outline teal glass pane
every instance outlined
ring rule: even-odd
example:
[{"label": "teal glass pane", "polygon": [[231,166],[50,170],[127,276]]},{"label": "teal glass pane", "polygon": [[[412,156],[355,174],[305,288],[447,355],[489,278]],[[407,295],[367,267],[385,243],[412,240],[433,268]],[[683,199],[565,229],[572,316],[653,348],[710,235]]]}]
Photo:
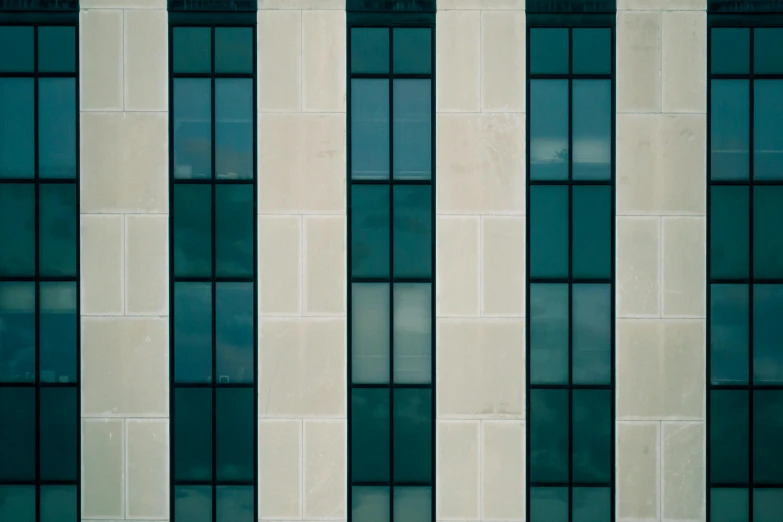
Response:
[{"label": "teal glass pane", "polygon": [[529,117],[530,137],[530,179],[537,180],[568,180],[569,151],[568,146],[569,114],[568,94],[569,88],[567,80],[530,80],[530,113]]},{"label": "teal glass pane", "polygon": [[748,73],[750,68],[750,29],[744,28],[712,28],[711,33],[711,74],[739,74]]},{"label": "teal glass pane", "polygon": [[568,522],[569,518],[568,488],[560,487],[532,487],[530,490],[530,522]]},{"label": "teal glass pane", "polygon": [[432,154],[431,81],[427,79],[405,79],[393,81],[394,97],[394,112],[393,119],[394,139],[393,143],[394,179],[427,179],[431,178],[432,162]]},{"label": "teal glass pane", "polygon": [[19,388],[9,387],[0,389],[0,417],[3,421],[4,428],[0,431],[0,480],[5,482],[22,481],[31,481],[36,479],[36,450],[35,388]]},{"label": "teal glass pane", "polygon": [[71,522],[77,519],[77,491],[75,485],[50,485],[46,486],[42,486],[40,492],[40,522]]},{"label": "teal glass pane", "polygon": [[572,492],[572,522],[611,522],[611,492],[609,487],[575,487]]},{"label": "teal glass pane", "polygon": [[390,292],[388,283],[352,283],[351,332],[352,384],[364,383],[384,384],[389,382],[390,332]]},{"label": "teal glass pane", "polygon": [[40,427],[39,455],[40,463],[40,479],[48,481],[77,481],[77,449],[80,442],[78,437],[77,392],[77,387],[67,388],[43,388],[39,389],[40,397],[40,415],[39,419]]},{"label": "teal glass pane", "polygon": [[0,49],[13,49],[13,52],[6,52],[0,53],[0,72],[32,72],[34,68],[34,30],[32,26],[0,26]]},{"label": "teal glass pane", "polygon": [[36,339],[35,316],[35,282],[0,282],[0,340],[2,340],[2,350],[0,350],[0,382],[35,382],[35,345]]},{"label": "teal glass pane", "polygon": [[783,385],[783,350],[781,350],[781,341],[783,334],[783,285],[777,284],[756,284],[753,288],[753,376],[754,384],[767,385]]},{"label": "teal glass pane", "polygon": [[173,445],[174,469],[174,481],[209,481],[212,477],[212,453],[213,449],[212,430],[212,390],[208,388],[174,388],[174,417],[173,421],[174,435]]},{"label": "teal glass pane", "polygon": [[783,180],[783,130],[779,124],[783,117],[783,80],[754,80],[754,180]]},{"label": "teal glass pane", "polygon": [[[253,277],[255,265],[254,252],[254,242],[256,217],[254,207],[254,199],[255,187],[251,184],[228,184],[215,186],[215,253],[216,273],[217,277]],[[209,236],[201,239],[206,242]]]},{"label": "teal glass pane", "polygon": [[611,356],[612,310],[611,306],[612,288],[610,284],[572,284],[572,382],[579,384],[609,384],[611,380]]},{"label": "teal glass pane", "polygon": [[783,488],[757,488],[753,490],[753,522],[779,522],[781,518],[781,513],[783,513]]},{"label": "teal glass pane", "polygon": [[212,147],[211,80],[199,78],[175,78],[173,82],[173,106],[174,118],[172,131],[174,135],[174,177],[178,179],[206,179],[212,177]]},{"label": "teal glass pane", "polygon": [[39,189],[39,273],[44,276],[70,276],[75,277],[77,273],[77,231],[79,218],[76,185],[71,183],[63,184],[40,184]]},{"label": "teal glass pane", "polygon": [[749,164],[750,97],[748,80],[712,80],[711,85],[710,127],[711,131],[711,157],[710,174],[712,180],[739,180],[748,178]]},{"label": "teal glass pane", "polygon": [[394,288],[394,311],[393,318],[394,340],[394,382],[398,384],[429,384],[432,380],[432,346],[433,342],[432,327],[432,287],[430,283],[395,283]]},{"label": "teal glass pane", "polygon": [[711,522],[749,522],[749,502],[747,489],[742,489],[712,488],[710,492],[710,504]]},{"label": "teal glass pane", "polygon": [[389,186],[383,186],[353,185],[351,189],[351,272],[353,277],[388,277],[390,273],[390,209]]},{"label": "teal glass pane", "polygon": [[608,278],[611,274],[612,211],[611,200],[611,186],[573,186],[572,191],[572,225],[573,229],[572,260],[572,276],[580,278]]},{"label": "teal glass pane", "polygon": [[175,382],[180,383],[198,382],[203,383],[211,382],[212,376],[212,284],[197,282],[174,282],[174,309],[172,310],[174,326],[174,354]]},{"label": "teal glass pane", "polygon": [[530,186],[529,191],[530,207],[529,212],[530,228],[530,277],[568,277],[568,254],[569,250],[568,239],[568,186]]},{"label": "teal glass pane", "polygon": [[572,175],[573,179],[582,180],[607,180],[611,178],[612,143],[611,137],[612,119],[611,80],[573,80],[572,85],[573,134],[572,139],[573,156]]},{"label": "teal glass pane", "polygon": [[574,28],[572,36],[573,74],[610,74],[612,57],[612,33],[610,28]]},{"label": "teal glass pane", "polygon": [[207,27],[177,27],[173,29],[173,73],[209,73],[211,70],[211,29]]},{"label": "teal glass pane", "polygon": [[72,26],[40,26],[38,29],[38,72],[76,72],[76,28]]},{"label": "teal glass pane", "polygon": [[254,397],[255,393],[252,387],[246,388],[217,388],[216,393],[216,475],[217,481],[253,481],[255,465],[254,454],[254,447],[256,443],[254,421],[256,408]]},{"label": "teal glass pane", "polygon": [[40,359],[39,378],[41,382],[75,383],[77,379],[77,284],[73,282],[40,282],[39,286],[40,342],[39,349]]},{"label": "teal glass pane", "polygon": [[748,278],[749,259],[749,188],[744,186],[712,186],[711,191],[710,258],[710,277],[718,279],[723,278]]},{"label": "teal glass pane", "polygon": [[394,482],[428,482],[432,480],[432,423],[433,419],[432,402],[432,390],[428,389],[404,388],[394,390]]},{"label": "teal glass pane", "polygon": [[253,282],[217,282],[216,287],[216,310],[215,317],[216,339],[216,375],[219,383],[252,383],[255,375],[254,352],[254,331],[255,303]]},{"label": "teal glass pane", "polygon": [[572,480],[576,482],[589,483],[610,483],[611,477],[612,432],[611,434],[613,401],[610,390],[600,390],[581,389],[572,391]]},{"label": "teal glass pane", "polygon": [[357,482],[385,482],[389,480],[390,426],[390,393],[389,389],[371,388],[351,389],[352,412],[350,422],[352,441],[350,449],[351,453],[352,481]]},{"label": "teal glass pane", "polygon": [[212,522],[212,486],[175,486],[174,513],[177,520],[185,520],[189,522]]},{"label": "teal glass pane", "polygon": [[755,484],[780,484],[783,480],[783,468],[780,464],[783,460],[783,446],[781,442],[783,438],[783,390],[754,390],[753,395],[753,479]]},{"label": "teal glass pane", "polygon": [[432,277],[432,252],[433,248],[432,221],[432,188],[428,186],[411,186],[399,185],[394,187],[394,277]]},{"label": "teal glass pane", "polygon": [[432,491],[430,486],[399,486],[394,488],[394,522],[431,522],[433,518],[432,513]]},{"label": "teal glass pane", "polygon": [[385,79],[352,79],[351,84],[351,173],[352,179],[388,179],[390,164],[390,119],[389,81]]},{"label": "teal glass pane", "polygon": [[76,123],[77,119],[76,102],[76,80],[72,78],[40,78],[39,82],[38,103],[39,137],[39,175],[43,178],[63,178],[74,179],[76,175],[76,158],[77,140]]},{"label": "teal glass pane", "polygon": [[0,485],[0,522],[36,522],[36,489],[35,485],[29,486]]},{"label": "teal glass pane", "polygon": [[34,184],[0,184],[0,246],[0,275],[7,276],[32,276],[35,272],[35,223]]},{"label": "teal glass pane", "polygon": [[216,486],[216,497],[217,504],[216,508],[217,522],[253,522],[255,509],[254,490],[254,486]]},{"label": "teal glass pane", "polygon": [[748,354],[750,331],[749,302],[749,292],[748,285],[712,284],[711,289],[710,318],[710,360],[711,384],[743,384],[748,382],[749,369],[748,364],[749,359]]},{"label": "teal glass pane", "polygon": [[215,73],[253,73],[253,29],[248,27],[216,27],[215,32]]},{"label": "teal glass pane", "polygon": [[352,28],[350,33],[351,43],[351,73],[389,73],[389,29],[385,28]]},{"label": "teal glass pane", "polygon": [[[0,78],[0,178],[33,178],[35,174],[35,153],[34,80],[30,78]],[[6,28],[0,26],[0,32]],[[0,53],[6,55],[15,53]]]},{"label": "teal glass pane", "polygon": [[250,179],[254,178],[253,155],[254,151],[253,90],[253,79],[223,79],[215,79],[215,175],[217,179]]},{"label": "teal glass pane", "polygon": [[212,188],[208,185],[179,185],[175,184],[173,188],[173,219],[174,277],[206,277],[212,275],[212,258],[211,235],[212,219],[211,215],[212,205],[211,192]]},{"label": "teal glass pane", "polygon": [[783,29],[776,27],[754,28],[754,74],[768,74],[783,73],[783,55],[781,55],[780,50],[783,46]]},{"label": "teal glass pane", "polygon": [[394,73],[416,74],[427,74],[431,72],[432,53],[431,46],[431,29],[427,28],[395,28],[393,31],[393,69]]},{"label": "teal glass pane", "polygon": [[748,392],[744,390],[711,390],[710,395],[710,424],[709,428],[710,446],[710,482],[714,484],[727,483],[743,483],[748,481],[749,465],[749,407]]},{"label": "teal glass pane", "polygon": [[568,74],[569,48],[568,29],[562,28],[531,28],[529,41],[530,67],[529,74]]},{"label": "teal glass pane", "polygon": [[530,480],[534,482],[564,482],[568,480],[569,454],[568,432],[569,426],[568,390],[562,389],[530,389],[530,452],[528,456],[530,460]]},{"label": "teal glass pane", "polygon": [[353,522],[390,522],[390,496],[389,487],[383,486],[352,486],[352,499],[351,512]]},{"label": "teal glass pane", "polygon": [[530,379],[532,384],[563,384],[568,382],[568,341],[569,337],[568,294],[568,284],[537,284],[531,283],[529,290],[530,316]]},{"label": "teal glass pane", "polygon": [[783,278],[783,235],[780,228],[783,221],[783,186],[755,186],[754,191],[753,209],[754,215],[753,266],[754,278]]}]

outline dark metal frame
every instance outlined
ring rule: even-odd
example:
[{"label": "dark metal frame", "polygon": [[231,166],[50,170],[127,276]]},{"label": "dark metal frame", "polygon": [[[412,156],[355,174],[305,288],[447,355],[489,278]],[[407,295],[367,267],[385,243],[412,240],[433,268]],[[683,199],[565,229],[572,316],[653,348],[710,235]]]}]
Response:
[{"label": "dark metal frame", "polygon": [[[169,271],[169,296],[170,306],[169,339],[170,433],[170,517],[172,522],[176,520],[175,505],[175,486],[210,486],[212,490],[212,521],[217,520],[217,486],[253,486],[254,506],[254,521],[259,519],[258,476],[258,287],[258,150],[256,145],[258,137],[257,89],[258,89],[256,12],[245,13],[229,12],[181,12],[169,11],[168,43],[169,75],[168,79],[169,101],[169,250],[170,254]],[[215,80],[223,78],[243,78],[253,80],[252,102],[253,106],[253,179],[220,179],[215,176]],[[211,80],[211,177],[206,179],[178,179],[174,177],[174,78],[202,78]],[[253,363],[254,379],[252,384],[242,383],[218,383],[216,376],[216,293],[217,283],[253,283]],[[206,383],[176,383],[175,378],[175,331],[174,327],[175,307],[174,291],[176,282],[194,282],[209,283],[211,287],[212,382]],[[174,479],[175,461],[175,392],[177,388],[194,388],[211,389],[212,455],[212,477],[210,481],[178,482]],[[216,188],[220,185],[253,185],[253,277],[216,277],[216,221],[215,208]],[[176,217],[174,211],[174,189],[175,185],[211,185],[211,277],[177,277],[174,271],[174,229]],[[253,455],[254,479],[252,483],[241,481],[217,481],[217,389],[253,388]],[[180,27],[207,27],[211,29],[211,73],[175,73],[173,69],[173,41],[174,29]],[[253,33],[252,44],[253,73],[215,73],[215,27],[234,27],[251,28]]]},{"label": "dark metal frame", "polygon": [[[763,17],[758,13],[737,14],[732,8],[730,14],[712,14],[708,15],[707,58],[707,188],[706,192],[707,220],[706,264],[707,270],[706,301],[707,326],[706,331],[706,380],[707,384],[706,403],[706,520],[710,521],[711,509],[711,491],[713,487],[729,489],[748,490],[748,520],[753,520],[753,493],[754,489],[783,488],[783,483],[754,484],[753,473],[753,404],[754,390],[783,390],[783,385],[758,385],[753,382],[753,324],[754,310],[753,297],[755,284],[783,284],[783,279],[754,278],[754,234],[753,189],[757,186],[783,186],[783,180],[755,180],[753,175],[754,155],[754,80],[759,79],[783,79],[783,73],[773,74],[755,74],[754,69],[754,28],[783,28],[783,13],[766,13]],[[748,136],[749,150],[749,174],[747,180],[711,180],[711,110],[712,80],[740,79],[749,81],[749,132]],[[744,385],[714,385],[711,379],[711,297],[713,284],[733,284],[746,286],[748,290],[749,343],[748,348],[748,383]],[[748,237],[749,259],[748,278],[714,279],[711,274],[711,189],[716,186],[739,186],[748,187],[749,196]],[[748,460],[748,483],[711,483],[711,442],[710,438],[711,416],[711,397],[713,390],[739,390],[748,391]],[[739,28],[750,29],[749,72],[745,74],[716,74],[712,72],[711,50],[712,44],[712,28]],[[728,11],[732,7],[743,8],[742,1],[735,6],[719,4]],[[763,8],[770,5],[760,3],[756,6]]]},{"label": "dark metal frame", "polygon": [[[436,122],[435,113],[436,91],[436,38],[434,13],[350,13],[347,22],[347,111],[346,115],[347,131],[347,277],[347,384],[349,392],[347,400],[347,502],[348,506],[347,521],[352,521],[352,486],[378,486],[389,487],[390,522],[394,522],[394,486],[419,486],[431,488],[431,520],[435,521],[436,513],[436,344],[435,324],[436,296],[435,268],[436,260]],[[429,180],[395,180],[393,174],[393,106],[393,79],[431,79],[431,176]],[[389,79],[389,178],[381,180],[352,180],[351,108],[351,79]],[[353,384],[352,379],[352,283],[388,283],[390,291],[389,322],[390,328],[389,384]],[[431,287],[431,384],[395,384],[393,346],[394,283],[429,283]],[[352,390],[361,389],[389,389],[389,430],[390,434],[389,465],[390,478],[388,482],[352,482]],[[431,482],[394,482],[394,389],[431,389]],[[354,185],[380,185],[389,187],[389,261],[389,278],[352,277],[352,234],[351,225],[352,207],[351,190]],[[394,276],[394,186],[431,186],[431,278],[399,278]],[[431,74],[402,74],[393,72],[393,28],[429,28],[431,32]],[[351,73],[351,29],[356,28],[373,28],[389,29],[389,72],[381,74]]]},{"label": "dark metal frame", "polygon": [[[568,278],[530,278],[530,241],[531,221],[529,217],[526,221],[526,309],[525,343],[526,349],[526,438],[526,520],[530,520],[530,495],[532,487],[568,487],[568,521],[573,519],[573,487],[610,487],[611,520],[615,520],[615,460],[615,434],[616,430],[615,393],[615,315],[616,243],[615,239],[616,217],[616,120],[616,31],[614,14],[531,14],[527,16],[526,47],[526,104],[528,108],[526,122],[526,171],[527,175],[526,196],[526,208],[530,209],[530,186],[568,186]],[[567,80],[569,85],[568,113],[569,123],[568,137],[569,155],[568,180],[530,180],[530,82],[537,79],[552,80]],[[530,286],[539,283],[556,283],[568,285],[568,320],[569,324],[568,357],[568,384],[531,384],[530,373]],[[611,80],[611,177],[607,180],[572,180],[573,162],[573,80],[598,79]],[[586,283],[610,284],[611,306],[610,341],[611,383],[603,385],[574,384],[572,359],[573,343],[573,328],[572,306],[573,284]],[[578,389],[611,390],[611,476],[609,484],[580,483],[572,481],[573,425],[573,391]],[[530,478],[531,452],[530,389],[562,389],[568,391],[568,481],[560,483],[533,483]],[[611,186],[611,228],[610,277],[597,279],[573,277],[573,204],[572,195],[574,186]],[[530,74],[530,33],[531,28],[564,28],[569,30],[569,74]],[[590,28],[609,28],[612,34],[611,49],[611,74],[573,74],[573,54],[572,49],[573,29]]]},{"label": "dark metal frame", "polygon": [[[57,4],[61,8],[53,11],[20,12],[12,11],[0,11],[0,26],[34,26],[33,46],[34,73],[0,73],[3,78],[30,78],[34,80],[34,178],[0,178],[0,184],[34,184],[35,276],[1,276],[0,282],[33,282],[35,286],[35,380],[31,382],[0,382],[0,388],[35,388],[35,468],[36,479],[32,481],[2,481],[0,485],[27,485],[36,487],[36,521],[40,521],[41,512],[40,497],[41,486],[76,486],[76,521],[81,520],[81,488],[82,484],[81,469],[81,380],[81,289],[80,280],[81,256],[80,252],[81,236],[79,229],[81,207],[80,202],[80,130],[79,105],[80,97],[79,22],[78,11],[69,10]],[[44,383],[40,381],[40,282],[73,282],[76,287],[76,383]],[[75,78],[75,120],[76,173],[74,178],[40,178],[39,173],[39,78]],[[74,388],[76,392],[76,481],[45,481],[40,479],[40,447],[41,443],[40,420],[40,392],[41,388]],[[76,186],[76,275],[72,277],[66,276],[41,276],[39,268],[40,250],[40,185],[66,184]],[[75,28],[75,69],[73,73],[51,73],[38,71],[38,30],[39,26],[66,26]],[[51,9],[50,2],[34,6],[40,9]],[[68,2],[72,8],[74,2]]]}]

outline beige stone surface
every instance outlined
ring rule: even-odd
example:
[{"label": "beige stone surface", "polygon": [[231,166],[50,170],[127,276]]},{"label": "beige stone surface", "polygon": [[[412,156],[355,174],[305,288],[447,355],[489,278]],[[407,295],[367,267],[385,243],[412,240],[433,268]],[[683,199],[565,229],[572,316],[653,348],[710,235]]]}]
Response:
[{"label": "beige stone surface", "polygon": [[127,10],[124,14],[124,109],[130,111],[168,111],[168,20],[167,11],[162,9]]},{"label": "beige stone surface", "polygon": [[169,360],[169,327],[168,318],[124,317],[82,317],[82,417],[126,416],[131,417],[168,417]]},{"label": "beige stone surface", "polygon": [[258,14],[258,108],[260,112],[297,111],[301,110],[302,28],[302,15],[300,11],[273,10],[261,10]]},{"label": "beige stone surface", "polygon": [[617,419],[703,419],[705,408],[705,327],[703,320],[643,320],[621,319],[617,321],[616,345],[617,413]]},{"label": "beige stone surface", "polygon": [[480,68],[481,54],[480,49],[481,13],[477,11],[439,11],[436,20],[436,67],[437,111],[478,112],[480,108]]},{"label": "beige stone surface", "polygon": [[124,218],[120,215],[82,215],[80,224],[81,242],[81,315],[117,315],[123,313],[124,299]]},{"label": "beige stone surface", "polygon": [[346,484],[347,462],[346,450],[347,442],[347,424],[346,420],[322,421],[311,420],[304,423],[304,518],[321,519],[338,519],[346,517],[347,488]]},{"label": "beige stone surface", "polygon": [[505,10],[523,10],[525,7],[525,0],[438,0],[438,10],[469,9],[490,10],[494,9]]},{"label": "beige stone surface", "polygon": [[437,191],[437,213],[442,214],[497,214],[520,215],[525,213],[526,178],[525,173],[525,114],[438,114],[437,165],[438,172]]},{"label": "beige stone surface", "polygon": [[304,314],[321,315],[344,315],[346,311],[346,222],[345,216],[305,216],[304,221]]},{"label": "beige stone surface", "polygon": [[482,502],[483,509],[482,520],[506,520],[521,521],[525,520],[525,476],[526,470],[525,443],[525,423],[521,421],[482,421]]},{"label": "beige stone surface", "polygon": [[[618,11],[616,22],[616,113],[660,112],[661,108],[661,40],[662,18],[660,12],[628,12]],[[616,135],[620,137],[619,127]]]},{"label": "beige stone surface", "polygon": [[302,440],[302,422],[298,420],[260,420],[259,425],[259,462],[258,466],[259,480],[259,515],[261,519],[279,519],[301,518]]},{"label": "beige stone surface", "polygon": [[705,11],[671,11],[662,13],[662,107],[664,112],[691,112],[704,113],[706,109],[707,47],[707,24]]},{"label": "beige stone surface", "polygon": [[706,510],[705,495],[706,474],[705,427],[704,423],[663,422],[662,427],[662,504],[662,519],[667,521],[704,520]]},{"label": "beige stone surface", "polygon": [[169,284],[168,217],[164,215],[128,215],[125,219],[125,295],[126,299],[125,310],[128,315],[169,315]]},{"label": "beige stone surface", "polygon": [[125,500],[124,487],[124,457],[125,437],[123,420],[95,419],[83,419],[82,427],[82,517],[87,518],[103,517],[117,519],[121,519],[125,516],[124,507]]},{"label": "beige stone surface", "polygon": [[127,501],[126,514],[128,518],[149,518],[164,519],[169,517],[169,423],[167,419],[159,420],[127,420]]},{"label": "beige stone surface", "polygon": [[345,11],[325,10],[323,11],[302,11],[302,106],[304,111],[319,112],[346,112],[346,42],[347,36]]},{"label": "beige stone surface", "polygon": [[526,293],[525,282],[525,217],[483,217],[482,222],[482,316],[524,317]]},{"label": "beige stone surface", "polygon": [[707,0],[617,0],[617,9],[620,10],[671,10],[675,11],[684,10],[706,10]]},{"label": "beige stone surface", "polygon": [[437,316],[479,316],[480,248],[480,218],[476,216],[437,216],[436,221],[437,230],[436,241],[436,266]]},{"label": "beige stone surface", "polygon": [[301,311],[301,255],[302,218],[298,216],[259,216],[258,236],[258,283],[259,307],[261,315],[299,315]]},{"label": "beige stone surface", "polygon": [[261,318],[259,326],[260,333],[259,344],[259,417],[323,417],[344,418],[346,414],[346,324],[345,319],[285,319]]},{"label": "beige stone surface", "polygon": [[660,263],[661,259],[660,244],[660,235],[661,223],[659,217],[618,217],[616,221],[616,307],[618,317],[639,316],[657,317],[660,313]]},{"label": "beige stone surface", "polygon": [[525,324],[523,319],[437,319],[437,389],[438,418],[495,418],[524,419],[525,371],[524,331]]},{"label": "beige stone surface", "polygon": [[660,460],[660,425],[656,423],[618,422],[617,427],[616,503],[617,509],[617,517],[621,520],[625,519],[642,520],[658,520],[660,492],[659,486]]},{"label": "beige stone surface", "polygon": [[258,6],[259,10],[276,9],[330,9],[345,10],[345,0],[258,0]]},{"label": "beige stone surface", "polygon": [[663,229],[663,316],[673,316],[705,317],[706,311],[706,218],[700,217],[667,217],[662,219]]},{"label": "beige stone surface", "polygon": [[[107,110],[120,111],[124,108],[123,89],[123,12],[119,10],[97,9],[84,9],[80,14],[80,42],[79,46],[80,58],[79,62],[80,82],[80,110]],[[82,8],[90,7],[82,4]]]},{"label": "beige stone surface", "polygon": [[80,0],[80,6],[82,9],[93,8],[116,9],[167,9],[167,0]]},{"label": "beige stone surface", "polygon": [[462,519],[473,520],[479,518],[479,490],[480,484],[479,449],[479,437],[480,423],[476,421],[438,421],[437,426],[437,494],[436,515],[438,519]]},{"label": "beige stone surface", "polygon": [[483,111],[526,112],[526,23],[524,10],[517,11],[489,11],[481,13],[481,107]]}]

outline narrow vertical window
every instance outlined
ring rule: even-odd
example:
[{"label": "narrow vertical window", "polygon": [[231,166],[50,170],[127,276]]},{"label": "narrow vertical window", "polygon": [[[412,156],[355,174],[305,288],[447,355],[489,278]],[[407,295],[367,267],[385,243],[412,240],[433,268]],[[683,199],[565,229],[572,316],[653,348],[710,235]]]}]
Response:
[{"label": "narrow vertical window", "polygon": [[710,15],[709,74],[708,301],[709,346],[708,369],[709,388],[708,409],[708,519],[712,522],[769,522],[780,519],[783,508],[783,399],[783,321],[783,237],[780,230],[783,219],[783,102],[783,29],[780,17],[752,15],[743,16]]},{"label": "narrow vertical window", "polygon": [[256,154],[256,13],[194,13],[170,12],[170,146],[171,358],[171,518],[178,522],[253,522],[258,519],[257,494],[257,369]]},{"label": "narrow vertical window", "polygon": [[573,15],[545,16],[528,16],[528,230],[527,427],[528,521],[533,522],[609,522],[614,520],[614,54],[614,16],[584,15],[572,23]]},{"label": "narrow vertical window", "polygon": [[0,119],[0,522],[76,522],[80,520],[79,497],[80,459],[79,310],[78,95],[78,62],[77,39],[78,10],[66,13],[24,13],[25,24],[14,21],[20,13],[0,12]]},{"label": "narrow vertical window", "polygon": [[387,24],[349,26],[349,129],[348,194],[350,255],[348,264],[349,292],[349,518],[354,522],[422,522],[434,520],[434,345],[433,322],[434,290],[434,137],[433,122],[434,82],[434,22],[425,25]]}]

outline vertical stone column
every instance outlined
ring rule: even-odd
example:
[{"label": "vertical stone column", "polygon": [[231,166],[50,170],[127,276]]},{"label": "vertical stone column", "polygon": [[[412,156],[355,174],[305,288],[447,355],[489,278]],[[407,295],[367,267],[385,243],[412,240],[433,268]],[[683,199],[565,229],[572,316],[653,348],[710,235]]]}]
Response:
[{"label": "vertical stone column", "polygon": [[80,30],[81,302],[82,423],[82,516],[84,520],[161,519],[169,518],[168,295],[168,36],[166,0],[81,0]]},{"label": "vertical stone column", "polygon": [[525,520],[525,215],[526,211],[525,150],[526,23],[523,0],[439,0],[436,31],[437,135],[437,234],[437,353],[437,520]]},{"label": "vertical stone column", "polygon": [[706,143],[706,0],[618,0],[617,29],[617,314],[616,347],[617,397],[617,520],[705,520],[705,409]]},{"label": "vertical stone column", "polygon": [[261,520],[345,520],[347,516],[346,495],[346,376],[346,51],[345,0],[260,0],[258,18],[258,120],[259,304],[259,511]]}]

